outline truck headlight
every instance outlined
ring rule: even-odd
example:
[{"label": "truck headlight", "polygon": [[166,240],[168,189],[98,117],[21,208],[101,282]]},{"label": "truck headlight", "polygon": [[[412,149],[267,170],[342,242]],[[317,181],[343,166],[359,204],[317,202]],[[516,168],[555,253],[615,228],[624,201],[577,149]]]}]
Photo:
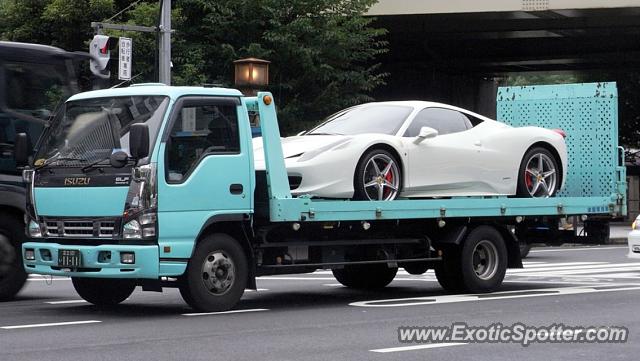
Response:
[{"label": "truck headlight", "polygon": [[140,238],[142,237],[142,229],[139,222],[138,221],[134,219],[126,223],[123,227],[123,236],[125,239]]},{"label": "truck headlight", "polygon": [[30,220],[28,224],[27,230],[30,237],[33,238],[41,238],[42,236],[42,232],[40,226],[36,221],[32,220]]}]

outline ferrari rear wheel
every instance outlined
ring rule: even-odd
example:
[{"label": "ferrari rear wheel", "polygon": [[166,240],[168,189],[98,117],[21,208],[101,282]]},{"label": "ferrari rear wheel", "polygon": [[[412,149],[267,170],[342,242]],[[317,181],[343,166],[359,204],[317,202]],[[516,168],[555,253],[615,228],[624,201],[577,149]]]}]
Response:
[{"label": "ferrari rear wheel", "polygon": [[554,196],[560,186],[561,175],[557,160],[546,148],[536,147],[529,150],[523,158],[520,168],[517,189],[517,195],[522,197],[543,198]]},{"label": "ferrari rear wheel", "polygon": [[399,163],[395,156],[383,149],[373,149],[364,155],[357,166],[354,177],[354,199],[361,200],[394,200],[399,194],[402,182]]}]

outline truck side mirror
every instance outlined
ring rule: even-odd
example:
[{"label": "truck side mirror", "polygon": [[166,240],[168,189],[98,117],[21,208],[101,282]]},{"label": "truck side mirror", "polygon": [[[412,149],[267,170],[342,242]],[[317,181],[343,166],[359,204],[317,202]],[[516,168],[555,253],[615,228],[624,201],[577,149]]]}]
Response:
[{"label": "truck side mirror", "polygon": [[137,123],[130,126],[129,142],[131,157],[136,160],[138,160],[147,157],[149,154],[149,129],[147,124],[143,123]]},{"label": "truck side mirror", "polygon": [[28,137],[26,133],[17,133],[14,144],[14,157],[17,167],[24,167],[28,165],[30,152],[29,147],[29,141]]},{"label": "truck side mirror", "polygon": [[433,128],[429,127],[421,127],[419,134],[414,142],[415,143],[417,144],[421,142],[426,139],[434,138],[435,137],[439,134],[437,130]]}]

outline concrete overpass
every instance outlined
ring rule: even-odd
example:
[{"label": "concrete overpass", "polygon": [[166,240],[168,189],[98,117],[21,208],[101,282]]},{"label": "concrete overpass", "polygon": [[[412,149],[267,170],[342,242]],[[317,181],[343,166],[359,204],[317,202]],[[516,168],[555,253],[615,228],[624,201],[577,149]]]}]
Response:
[{"label": "concrete overpass", "polygon": [[383,70],[389,73],[388,86],[380,90],[376,98],[385,99],[418,98],[438,100],[455,104],[492,116],[494,105],[488,98],[494,92],[496,84],[507,74],[526,72],[557,72],[576,71],[593,74],[606,72],[606,80],[620,80],[611,78],[640,70],[640,0],[485,0],[481,1],[457,0],[381,0],[369,10],[369,14],[377,18],[376,24],[387,29],[390,52],[382,58]]}]

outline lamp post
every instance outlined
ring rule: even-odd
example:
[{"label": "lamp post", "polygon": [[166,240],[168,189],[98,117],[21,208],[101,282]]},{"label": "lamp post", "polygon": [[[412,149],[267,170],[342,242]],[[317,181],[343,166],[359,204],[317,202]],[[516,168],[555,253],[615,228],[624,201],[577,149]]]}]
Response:
[{"label": "lamp post", "polygon": [[269,67],[270,61],[254,58],[247,58],[234,61],[235,71],[235,78],[234,82],[236,87],[240,89],[245,96],[254,96],[257,94],[257,90],[261,87],[267,86],[269,83]]}]

